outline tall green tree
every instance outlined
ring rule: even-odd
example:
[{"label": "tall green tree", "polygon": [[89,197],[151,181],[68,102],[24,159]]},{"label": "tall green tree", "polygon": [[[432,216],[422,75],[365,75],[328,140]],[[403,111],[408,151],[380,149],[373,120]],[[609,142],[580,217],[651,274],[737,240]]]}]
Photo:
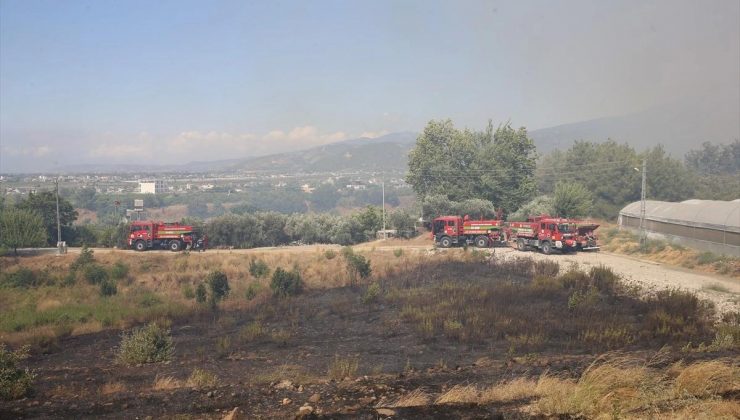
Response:
[{"label": "tall green tree", "polygon": [[581,184],[573,182],[561,182],[556,187],[554,192],[553,207],[557,216],[571,218],[583,217],[589,213],[592,205],[592,194]]},{"label": "tall green tree", "polygon": [[[57,241],[56,199],[56,192],[48,191],[37,193],[30,193],[28,198],[18,203],[17,208],[34,212],[41,216],[46,233],[47,244],[51,246],[55,246]],[[77,219],[78,215],[77,211],[73,208],[72,204],[64,198],[60,196],[59,201],[60,224],[62,229],[62,240],[66,240],[73,237],[72,223]]]},{"label": "tall green tree", "polygon": [[17,255],[17,249],[21,247],[32,247],[43,246],[46,242],[46,234],[42,218],[38,214],[28,210],[13,208],[8,208],[0,211],[0,244],[10,249]]},{"label": "tall green tree", "polygon": [[513,211],[532,197],[536,191],[534,172],[536,165],[536,147],[529,137],[525,128],[513,129],[509,123],[502,124],[495,131],[490,120],[486,130],[482,132],[456,129],[450,120],[443,121],[429,121],[409,155],[409,170],[406,179],[422,202],[431,202],[427,197],[442,196],[449,200],[456,202],[477,198],[495,203],[507,211]]},{"label": "tall green tree", "polygon": [[475,168],[480,173],[480,177],[471,178],[479,197],[486,199],[496,204],[508,213],[516,210],[535,196],[536,192],[535,170],[537,158],[536,147],[523,126],[518,129],[513,129],[510,123],[500,125],[494,132],[490,122],[485,133],[478,135],[480,152],[477,156]]}]

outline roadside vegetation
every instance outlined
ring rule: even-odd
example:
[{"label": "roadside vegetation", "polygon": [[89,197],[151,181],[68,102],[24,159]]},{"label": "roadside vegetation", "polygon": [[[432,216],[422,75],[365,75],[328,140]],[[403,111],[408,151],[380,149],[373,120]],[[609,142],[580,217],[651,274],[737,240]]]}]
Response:
[{"label": "roadside vegetation", "polygon": [[641,245],[639,236],[631,231],[611,225],[606,225],[599,229],[599,243],[605,251],[637,256],[650,260],[702,271],[711,272],[736,278],[740,278],[740,258],[699,251],[663,240],[649,239]]}]

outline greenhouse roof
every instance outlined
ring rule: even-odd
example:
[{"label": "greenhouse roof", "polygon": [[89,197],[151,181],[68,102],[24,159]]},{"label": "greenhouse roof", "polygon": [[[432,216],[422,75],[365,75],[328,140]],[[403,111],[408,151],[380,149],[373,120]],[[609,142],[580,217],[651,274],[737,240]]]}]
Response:
[{"label": "greenhouse roof", "polygon": [[[740,233],[740,198],[732,201],[697,200],[693,199],[681,202],[646,201],[646,219],[665,222]],[[638,218],[640,217],[640,202],[636,201],[626,206],[620,211],[620,215]]]}]

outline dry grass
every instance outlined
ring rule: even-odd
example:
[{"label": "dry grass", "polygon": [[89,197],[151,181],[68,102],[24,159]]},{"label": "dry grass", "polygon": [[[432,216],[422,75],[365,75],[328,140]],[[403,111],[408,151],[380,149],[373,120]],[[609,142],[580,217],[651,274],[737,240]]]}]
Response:
[{"label": "dry grass", "polygon": [[189,387],[196,388],[196,389],[212,387],[216,386],[218,382],[218,377],[214,374],[205,370],[196,368],[193,371],[188,379],[187,378],[186,385]]},{"label": "dry grass", "polygon": [[538,381],[525,378],[518,378],[513,380],[495,385],[483,390],[480,394],[480,400],[482,403],[503,402],[508,402],[532,398],[537,395]]},{"label": "dry grass", "polygon": [[333,362],[328,366],[328,376],[333,379],[337,380],[341,380],[345,378],[353,378],[358,370],[359,364],[359,357],[340,357],[339,355],[335,355]]},{"label": "dry grass", "polygon": [[386,406],[390,408],[401,407],[413,407],[424,406],[429,405],[431,399],[429,395],[425,392],[420,389],[417,389],[409,393],[400,397],[394,402]]},{"label": "dry grass", "polygon": [[686,367],[678,375],[674,382],[674,394],[678,397],[692,396],[693,397],[705,397],[713,395],[722,394],[726,392],[740,390],[740,369],[734,366],[730,366],[718,361],[709,361],[705,362],[699,362]]},{"label": "dry grass", "polygon": [[171,376],[161,376],[157,375],[153,384],[152,389],[155,390],[170,390],[180,388],[183,386],[182,382],[178,380]]},{"label": "dry grass", "polygon": [[126,385],[121,382],[108,382],[101,387],[100,391],[101,395],[110,395],[120,393],[126,391]]},{"label": "dry grass", "polygon": [[469,385],[465,386],[461,385],[456,385],[436,399],[435,404],[455,404],[476,403],[480,402],[480,393],[475,385]]}]

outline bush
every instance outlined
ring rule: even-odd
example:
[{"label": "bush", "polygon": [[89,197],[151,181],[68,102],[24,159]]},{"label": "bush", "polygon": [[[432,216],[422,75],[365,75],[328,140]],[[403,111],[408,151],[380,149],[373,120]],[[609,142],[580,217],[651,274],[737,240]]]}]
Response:
[{"label": "bush", "polygon": [[134,364],[162,362],[171,360],[174,352],[174,345],[168,329],[161,328],[155,323],[150,323],[147,326],[135,329],[129,334],[123,334],[118,356],[120,361],[127,364]]},{"label": "bush", "polygon": [[116,294],[117,294],[117,288],[116,283],[110,280],[105,280],[100,283],[100,292],[101,296],[112,296]]},{"label": "bush", "polygon": [[87,247],[87,245],[83,245],[80,254],[72,264],[70,268],[73,270],[79,269],[91,264],[95,261],[94,256],[94,252]]},{"label": "bush", "polygon": [[302,289],[302,280],[297,268],[291,271],[287,271],[281,268],[277,268],[273,274],[270,286],[275,296],[284,297],[301,293]]},{"label": "bush", "polygon": [[113,266],[110,271],[111,278],[118,280],[120,280],[124,278],[128,275],[129,271],[129,266],[121,261],[117,261]]},{"label": "bush", "polygon": [[256,278],[263,278],[268,276],[270,272],[268,265],[263,261],[259,259],[252,259],[249,264],[249,271],[252,276]]},{"label": "bush", "polygon": [[38,285],[38,279],[35,273],[31,270],[24,267],[22,267],[17,270],[11,273],[7,273],[4,277],[2,281],[2,285],[10,287],[25,288],[33,287]]},{"label": "bush", "polygon": [[245,297],[247,300],[251,300],[255,298],[262,286],[258,283],[253,283],[248,286],[248,287],[245,293]]},{"label": "bush", "polygon": [[336,257],[337,253],[333,250],[331,249],[329,249],[324,252],[325,259],[330,260]]},{"label": "bush", "polygon": [[372,283],[367,289],[363,296],[362,300],[364,304],[369,304],[375,302],[378,298],[381,292],[380,287],[378,283]]},{"label": "bush", "polygon": [[393,253],[395,257],[399,258],[400,257],[403,255],[403,249],[401,248],[396,248],[398,249],[394,249]]},{"label": "bush", "polygon": [[222,271],[214,271],[208,274],[207,281],[210,291],[210,303],[213,308],[219,303],[218,302],[226,298],[230,292],[230,288],[227,277]]},{"label": "bush", "polygon": [[108,278],[108,274],[106,270],[101,266],[95,263],[84,266],[83,275],[87,282],[94,285],[104,283]]},{"label": "bush", "polygon": [[370,260],[359,254],[355,254],[351,247],[345,247],[342,252],[347,264],[347,270],[353,283],[360,279],[366,279],[371,275],[372,271],[370,264]]},{"label": "bush", "polygon": [[201,303],[202,304],[206,302],[207,298],[207,291],[205,285],[201,283],[197,287],[195,291],[195,298],[197,303]]},{"label": "bush", "polygon": [[192,287],[192,286],[188,284],[183,287],[183,294],[186,299],[194,299],[196,296],[195,292]]},{"label": "bush", "polygon": [[7,400],[17,399],[23,397],[28,394],[32,387],[32,382],[36,375],[28,369],[22,369],[18,367],[18,363],[28,357],[29,347],[25,346],[15,351],[11,351],[7,350],[4,344],[0,344],[0,399]]}]

